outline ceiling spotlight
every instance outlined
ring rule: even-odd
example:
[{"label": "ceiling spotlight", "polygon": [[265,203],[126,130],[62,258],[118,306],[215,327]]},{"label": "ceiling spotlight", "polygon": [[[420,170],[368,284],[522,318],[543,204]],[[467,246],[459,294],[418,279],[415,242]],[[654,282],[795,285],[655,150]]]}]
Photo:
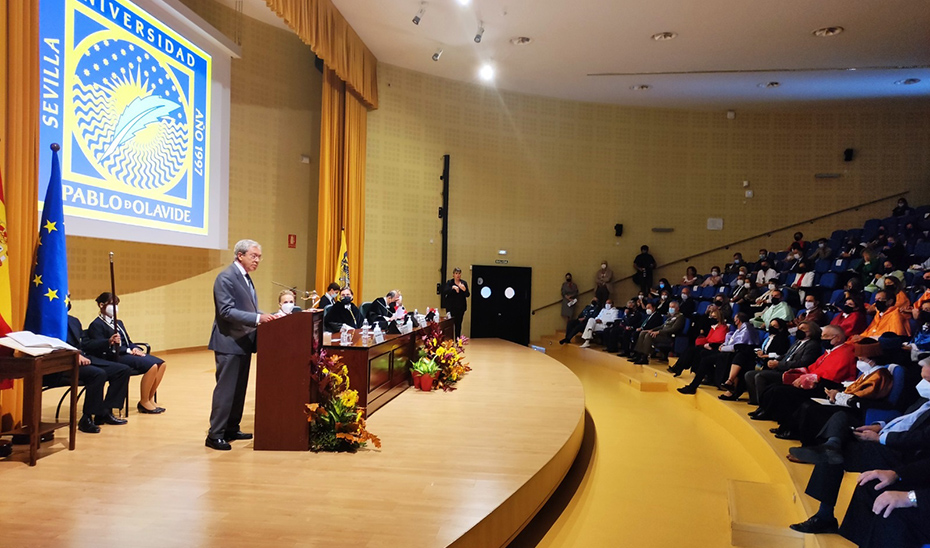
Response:
[{"label": "ceiling spotlight", "polygon": [[908,78],[906,79],[900,80],[893,82],[897,85],[913,85],[918,83],[922,81],[921,80],[917,78]]},{"label": "ceiling spotlight", "polygon": [[677,37],[677,33],[673,32],[663,32],[652,35],[652,39],[655,41],[666,41],[671,40]]},{"label": "ceiling spotlight", "polygon": [[457,0],[460,5],[462,6],[466,6],[470,4],[470,0]]},{"label": "ceiling spotlight", "polygon": [[493,66],[489,63],[485,63],[479,70],[479,76],[482,80],[486,81],[490,81],[494,79],[495,71]]},{"label": "ceiling spotlight", "polygon": [[425,3],[421,3],[421,6],[419,10],[412,20],[413,24],[418,25],[419,25],[421,19],[424,14],[425,10]]},{"label": "ceiling spotlight", "polygon": [[817,37],[830,37],[835,36],[843,32],[845,28],[838,26],[832,26],[828,27],[825,27],[812,31],[812,34]]},{"label": "ceiling spotlight", "polygon": [[526,45],[532,42],[532,40],[530,37],[522,36],[511,38],[510,43],[514,45]]},{"label": "ceiling spotlight", "polygon": [[771,82],[767,82],[758,84],[758,87],[763,88],[776,88],[780,86],[780,82],[774,81],[769,81]]},{"label": "ceiling spotlight", "polygon": [[474,38],[475,43],[480,43],[482,39],[485,30],[483,26],[483,22],[479,22],[479,27],[476,34]]},{"label": "ceiling spotlight", "polygon": [[651,89],[651,86],[646,84],[642,84],[640,85],[634,85],[630,87],[631,90],[638,91],[645,91]]},{"label": "ceiling spotlight", "polygon": [[443,49],[442,48],[438,48],[434,54],[432,56],[432,60],[434,61],[438,61],[443,53]]}]

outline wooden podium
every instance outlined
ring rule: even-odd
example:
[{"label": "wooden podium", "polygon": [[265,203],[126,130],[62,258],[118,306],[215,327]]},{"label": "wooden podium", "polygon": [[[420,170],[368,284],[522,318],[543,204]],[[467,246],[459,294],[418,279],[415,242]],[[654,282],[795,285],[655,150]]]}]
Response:
[{"label": "wooden podium", "polygon": [[309,447],[309,424],[304,412],[306,404],[311,402],[311,363],[319,359],[322,348],[323,311],[308,311],[288,315],[258,326],[255,401],[254,450],[276,450],[307,451]]}]

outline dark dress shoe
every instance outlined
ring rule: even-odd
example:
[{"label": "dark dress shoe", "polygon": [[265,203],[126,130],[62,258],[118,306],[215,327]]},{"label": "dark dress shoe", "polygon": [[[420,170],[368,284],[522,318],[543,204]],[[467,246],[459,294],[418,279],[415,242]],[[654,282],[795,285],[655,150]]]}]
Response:
[{"label": "dark dress shoe", "polygon": [[564,345],[568,342],[567,341],[566,339],[563,339],[559,340],[559,342],[560,345]]},{"label": "dark dress shoe", "polygon": [[779,432],[780,428],[781,427],[774,427],[776,428],[771,428],[770,427],[769,432],[773,434],[777,434]]},{"label": "dark dress shoe", "polygon": [[0,458],[6,458],[12,454],[12,444],[4,441],[0,441]]},{"label": "dark dress shoe", "polygon": [[231,450],[231,445],[225,440],[221,438],[218,439],[212,438],[208,436],[205,441],[205,446],[216,450],[223,451],[227,451]]},{"label": "dark dress shoe", "polygon": [[690,385],[686,385],[677,389],[678,392],[684,394],[696,394],[697,390],[697,388]]},{"label": "dark dress shoe", "polygon": [[749,417],[753,420],[768,421],[774,421],[775,419],[768,414],[763,411],[754,414]]},{"label": "dark dress shoe", "polygon": [[719,401],[720,400],[727,401],[738,401],[740,395],[731,393],[732,394],[726,395],[728,394],[722,394],[718,396]]},{"label": "dark dress shoe", "polygon": [[779,439],[788,440],[798,440],[799,438],[793,430],[789,428],[779,427],[775,433],[775,438]]},{"label": "dark dress shoe", "polygon": [[139,413],[146,414],[159,414],[164,412],[164,408],[157,407],[152,410],[145,408],[140,401],[137,405],[137,409]]},{"label": "dark dress shoe", "polygon": [[94,422],[97,425],[121,425],[126,424],[128,420],[116,417],[111,412],[107,412],[109,413],[101,414],[96,416]]},{"label": "dark dress shoe", "polygon": [[85,414],[80,420],[77,426],[80,431],[86,433],[100,433],[100,428],[96,425],[91,417]]},{"label": "dark dress shoe", "polygon": [[839,530],[837,520],[833,517],[823,518],[816,515],[803,522],[790,525],[791,529],[802,533],[813,534],[835,533]]},{"label": "dark dress shoe", "polygon": [[825,444],[806,447],[793,447],[789,449],[789,453],[799,461],[812,464],[825,464],[838,465],[844,463],[844,458],[841,452]]},{"label": "dark dress shoe", "polygon": [[758,409],[758,408],[746,414],[750,417],[751,419],[761,413],[761,409]]},{"label": "dark dress shoe", "polygon": [[253,435],[251,433],[247,433],[240,431],[235,432],[226,432],[224,437],[227,441],[246,440],[252,439]]}]

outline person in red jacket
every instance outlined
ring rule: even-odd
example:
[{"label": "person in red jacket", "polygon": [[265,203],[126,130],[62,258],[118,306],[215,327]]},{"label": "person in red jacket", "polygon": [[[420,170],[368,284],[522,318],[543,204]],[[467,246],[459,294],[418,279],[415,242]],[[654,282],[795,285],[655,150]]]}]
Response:
[{"label": "person in red jacket", "polygon": [[810,367],[791,370],[785,373],[785,379],[791,383],[769,386],[760,396],[760,408],[749,416],[755,420],[775,420],[782,424],[781,430],[787,438],[794,412],[801,404],[812,397],[823,397],[825,388],[835,388],[841,386],[842,382],[855,379],[857,373],[856,364],[857,360],[852,345],[846,344],[846,337],[843,330],[839,326],[829,325],[822,329],[821,339],[825,352]]},{"label": "person in red jacket", "polygon": [[856,297],[849,297],[845,301],[840,313],[836,315],[829,324],[840,327],[844,332],[846,338],[850,338],[863,332],[867,326],[867,319],[863,309],[862,302]]}]

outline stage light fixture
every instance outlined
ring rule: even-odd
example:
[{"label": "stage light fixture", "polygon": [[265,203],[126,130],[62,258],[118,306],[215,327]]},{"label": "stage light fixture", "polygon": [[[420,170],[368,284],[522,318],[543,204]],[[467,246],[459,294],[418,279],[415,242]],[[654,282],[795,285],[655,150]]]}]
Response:
[{"label": "stage light fixture", "polygon": [[494,80],[495,71],[493,66],[489,63],[485,63],[479,70],[479,75],[481,79],[488,82]]},{"label": "stage light fixture", "polygon": [[475,43],[480,43],[482,39],[485,30],[483,26],[483,22],[479,22],[479,27],[476,34],[474,38]]},{"label": "stage light fixture", "polygon": [[422,3],[420,8],[416,15],[414,16],[412,20],[413,24],[418,25],[419,25],[421,19],[424,14],[425,10],[425,3]]},{"label": "stage light fixture", "polygon": [[443,49],[442,48],[438,48],[434,54],[432,56],[432,60],[434,61],[438,61],[443,53]]}]

